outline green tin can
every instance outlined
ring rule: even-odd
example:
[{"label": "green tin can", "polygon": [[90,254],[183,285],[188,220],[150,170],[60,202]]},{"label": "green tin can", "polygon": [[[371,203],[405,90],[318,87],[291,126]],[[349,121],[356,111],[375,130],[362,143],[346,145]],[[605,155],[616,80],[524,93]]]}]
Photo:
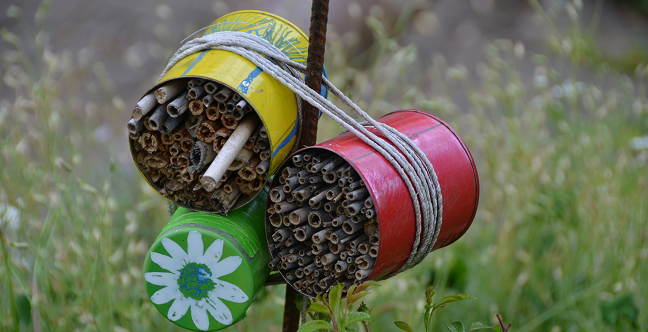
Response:
[{"label": "green tin can", "polygon": [[232,325],[243,318],[254,297],[263,285],[270,272],[268,265],[270,255],[266,243],[263,223],[267,189],[266,187],[256,198],[242,208],[233,211],[227,216],[193,211],[183,208],[178,209],[152,245],[146,258],[143,269],[147,292],[155,306],[167,319],[184,328],[197,331],[213,331],[222,329]]}]

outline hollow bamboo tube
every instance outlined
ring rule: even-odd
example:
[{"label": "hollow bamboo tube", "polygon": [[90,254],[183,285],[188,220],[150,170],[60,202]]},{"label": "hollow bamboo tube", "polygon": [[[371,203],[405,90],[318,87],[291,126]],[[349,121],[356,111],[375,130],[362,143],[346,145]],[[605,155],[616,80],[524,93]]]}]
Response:
[{"label": "hollow bamboo tube", "polygon": [[355,259],[355,263],[361,271],[362,270],[366,270],[374,266],[375,260],[368,255],[363,255],[361,256],[360,256]]},{"label": "hollow bamboo tube", "polygon": [[203,107],[203,109],[205,109],[209,107],[214,103],[214,99],[212,94],[211,93],[207,93],[202,99]]},{"label": "hollow bamboo tube", "polygon": [[177,128],[184,122],[187,115],[186,113],[182,115],[174,118],[172,117],[168,117],[159,130],[162,134],[166,135],[170,135],[172,131],[173,131]]},{"label": "hollow bamboo tube", "polygon": [[267,149],[260,152],[259,156],[262,161],[265,161],[270,159],[271,153],[270,149]]},{"label": "hollow bamboo tube", "polygon": [[160,144],[160,134],[155,132],[145,132],[139,137],[138,142],[144,150],[150,153],[154,153],[158,148]]},{"label": "hollow bamboo tube", "polygon": [[309,207],[302,207],[291,212],[289,216],[290,223],[294,225],[299,225],[307,221],[308,220],[308,216],[310,209]]},{"label": "hollow bamboo tube", "polygon": [[211,147],[211,146],[201,141],[196,141],[191,149],[190,158],[192,165],[194,165],[197,172],[200,172],[212,162],[216,156],[216,154]]},{"label": "hollow bamboo tube", "polygon": [[359,223],[349,222],[349,219],[342,224],[342,230],[346,233],[350,235],[355,233],[364,229],[363,225]]},{"label": "hollow bamboo tube", "polygon": [[369,250],[369,256],[373,258],[376,258],[378,255],[378,246],[371,246]]},{"label": "hollow bamboo tube", "polygon": [[[325,245],[321,243],[315,243],[311,245],[312,251],[313,254],[315,255],[319,255],[325,250],[329,248]],[[317,256],[316,258],[316,260],[318,256]]]},{"label": "hollow bamboo tube", "polygon": [[301,155],[297,154],[299,155],[294,155],[292,158],[293,163],[297,168],[302,167],[303,161],[303,155]]},{"label": "hollow bamboo tube", "polygon": [[172,117],[177,117],[183,114],[188,110],[189,100],[182,94],[178,95],[174,100],[167,104],[166,110],[169,116]]},{"label": "hollow bamboo tube", "polygon": [[368,192],[366,187],[361,187],[363,188],[358,189],[346,194],[346,199],[349,201],[363,200],[362,205],[363,207],[364,205],[364,201],[367,196],[368,196]]},{"label": "hollow bamboo tube", "polygon": [[338,260],[339,256],[339,254],[335,254],[335,253],[330,252],[320,257],[320,259],[323,265],[326,266],[332,264],[333,264]]},{"label": "hollow bamboo tube", "polygon": [[285,197],[285,193],[281,190],[277,188],[274,188],[270,191],[269,196],[270,198],[273,203],[277,203],[283,201]]},{"label": "hollow bamboo tube", "polygon": [[306,240],[308,238],[312,236],[316,229],[312,227],[309,225],[305,225],[301,227],[300,227],[295,230],[295,237],[298,241],[302,242]]},{"label": "hollow bamboo tube", "polygon": [[185,81],[181,80],[174,80],[167,83],[155,91],[155,96],[159,104],[164,104],[179,94],[186,89],[186,85]]},{"label": "hollow bamboo tube", "polygon": [[173,139],[173,135],[162,135],[160,136],[161,142],[162,144],[167,145],[173,145],[174,143],[178,143]]},{"label": "hollow bamboo tube", "polygon": [[284,213],[289,212],[297,208],[297,205],[293,203],[285,201],[279,203],[277,203],[274,205],[276,213]]},{"label": "hollow bamboo tube", "polygon": [[197,100],[202,101],[201,99],[203,95],[205,92],[204,86],[198,85],[197,85],[189,89],[187,96],[189,100]]},{"label": "hollow bamboo tube", "polygon": [[253,152],[250,150],[244,148],[239,151],[231,165],[228,168],[228,170],[233,171],[237,171],[243,167],[249,162],[253,155]]},{"label": "hollow bamboo tube", "polygon": [[204,88],[207,93],[212,94],[218,89],[218,84],[214,82],[208,82],[204,84]]},{"label": "hollow bamboo tube", "polygon": [[351,204],[350,205],[349,203],[345,209],[345,214],[349,217],[356,216],[354,215],[358,214],[363,205],[363,202],[356,202]]},{"label": "hollow bamboo tube", "polygon": [[276,213],[270,215],[269,218],[271,225],[275,227],[280,227],[282,224],[282,215]]},{"label": "hollow bamboo tube", "polygon": [[371,273],[371,271],[361,269],[355,272],[355,278],[358,280],[362,280],[368,277]]},{"label": "hollow bamboo tube", "polygon": [[221,114],[218,110],[218,108],[214,106],[210,106],[205,110],[205,114],[209,120],[216,121],[220,119],[221,115]]},{"label": "hollow bamboo tube", "polygon": [[324,230],[320,230],[316,232],[316,233],[312,235],[311,240],[314,242],[312,243],[318,244],[324,242],[326,238],[326,234],[330,232],[329,230],[325,229]]},{"label": "hollow bamboo tube", "polygon": [[[221,116],[221,122],[223,125],[225,127],[229,129],[236,129],[238,125],[239,121],[233,118],[234,117],[230,114],[226,114],[226,115]],[[247,142],[247,137],[246,140]]]},{"label": "hollow bamboo tube", "polygon": [[214,94],[214,99],[216,99],[219,103],[223,103],[235,92],[233,91],[227,87],[224,86]]},{"label": "hollow bamboo tube", "polygon": [[202,100],[194,100],[190,102],[188,107],[191,114],[196,115],[202,114],[204,111],[206,107],[204,104]]},{"label": "hollow bamboo tube", "polygon": [[351,217],[351,221],[355,223],[363,223],[370,219],[365,216],[367,215],[362,214],[358,214],[356,215]]},{"label": "hollow bamboo tube", "polygon": [[270,165],[270,164],[269,160],[264,160],[259,163],[255,169],[256,173],[259,174],[264,174],[267,172]]},{"label": "hollow bamboo tube", "polygon": [[250,116],[243,120],[234,131],[205,173],[201,180],[203,187],[209,192],[214,190],[216,186],[216,179],[219,179],[225,172],[256,127],[259,121],[257,117]]},{"label": "hollow bamboo tube", "polygon": [[[312,256],[299,255],[302,257],[299,257],[298,262],[299,265],[301,266],[305,266],[309,264],[314,261],[314,257]],[[303,272],[303,269],[302,270]]]},{"label": "hollow bamboo tube", "polygon": [[364,243],[360,243],[357,247],[358,252],[363,255],[368,254],[369,251],[371,246],[370,247],[369,243],[363,242]]},{"label": "hollow bamboo tube", "polygon": [[236,109],[231,114],[233,119],[237,121],[239,121],[244,117],[246,113],[242,110]]},{"label": "hollow bamboo tube", "polygon": [[136,105],[132,113],[132,118],[138,121],[140,120],[152,110],[153,110],[158,103],[155,97],[154,93],[150,93],[142,98]]},{"label": "hollow bamboo tube", "polygon": [[148,121],[148,125],[151,130],[158,131],[160,127],[168,117],[168,115],[166,111],[166,105],[159,105],[153,113],[149,118]]},{"label": "hollow bamboo tube", "polygon": [[215,140],[218,135],[217,133],[220,128],[221,130],[220,123],[214,121],[206,120],[201,122],[196,132],[196,135],[198,139],[206,143],[211,143]]},{"label": "hollow bamboo tube", "polygon": [[368,240],[368,236],[365,234],[363,234],[357,238],[353,239],[354,240],[347,242],[348,246],[352,249],[357,248],[360,244],[364,243]]},{"label": "hollow bamboo tube", "polygon": [[341,245],[337,243],[329,242],[328,245],[329,251],[332,253],[336,254],[340,254],[340,253],[342,250],[343,249]]},{"label": "hollow bamboo tube", "polygon": [[133,118],[128,122],[127,127],[129,133],[134,139],[137,138],[138,134],[143,130],[143,121],[140,117],[140,120],[135,120],[137,119]]},{"label": "hollow bamboo tube", "polygon": [[328,221],[330,220],[330,216],[320,211],[315,210],[309,213],[308,217],[308,221],[311,226],[317,228],[321,227],[323,223]]}]

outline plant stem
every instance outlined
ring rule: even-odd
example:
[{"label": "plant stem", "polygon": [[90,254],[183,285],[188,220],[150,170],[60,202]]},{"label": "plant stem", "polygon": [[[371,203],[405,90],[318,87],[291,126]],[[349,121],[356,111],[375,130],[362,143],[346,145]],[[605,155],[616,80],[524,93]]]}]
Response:
[{"label": "plant stem", "polygon": [[508,332],[509,328],[511,327],[511,323],[508,324],[508,326],[505,326],[505,324],[501,315],[499,314],[496,315],[499,321],[500,325],[502,329],[502,332]]},{"label": "plant stem", "polygon": [[11,308],[15,323],[15,327],[18,328],[19,324],[20,324],[19,319],[18,311],[13,290],[13,285],[11,269],[9,263],[9,255],[5,245],[5,240],[4,235],[0,229],[0,242],[2,246],[2,251],[4,256],[5,270],[6,270],[9,289],[9,294],[11,302]]}]

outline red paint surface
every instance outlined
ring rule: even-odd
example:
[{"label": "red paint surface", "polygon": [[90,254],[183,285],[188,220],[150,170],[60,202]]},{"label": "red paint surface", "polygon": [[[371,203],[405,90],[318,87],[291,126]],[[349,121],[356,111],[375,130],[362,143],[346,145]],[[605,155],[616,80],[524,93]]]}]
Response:
[{"label": "red paint surface", "polygon": [[[479,196],[479,183],[477,173],[472,156],[462,140],[447,123],[428,113],[412,110],[391,112],[377,121],[384,123],[407,135],[426,155],[433,166],[439,180],[443,202],[443,223],[434,250],[451,244],[463,235],[471,224],[476,212]],[[346,133],[316,146],[333,151],[344,158],[353,166],[364,181],[370,192],[376,207],[380,233],[379,253],[370,279],[377,280],[401,266],[410,254],[415,236],[415,216],[410,195],[404,182],[396,171],[384,157],[351,133]],[[381,136],[377,131],[371,130]]]},{"label": "red paint surface", "polygon": [[[461,237],[467,230],[471,224],[476,212],[479,198],[479,184],[477,172],[471,155],[464,143],[449,125],[433,115],[418,110],[400,110],[388,114],[377,120],[390,126],[409,137],[426,155],[433,166],[438,178],[442,193],[443,209],[442,226],[433,250],[449,245]],[[414,210],[410,195],[406,185],[398,173],[384,157],[351,133],[346,133],[328,141],[301,150],[295,153],[309,152],[317,155],[313,150],[324,149],[334,152],[351,164],[363,180],[369,191],[375,205],[379,225],[380,237],[379,253],[371,275],[367,279],[377,280],[400,267],[410,254],[414,241],[416,231]],[[292,161],[288,160],[278,168],[278,173],[288,164],[292,165]],[[272,186],[278,186],[278,179],[276,175]],[[382,137],[376,130],[369,130]],[[266,232],[273,228],[267,225]],[[278,253],[270,251],[273,257]]]}]

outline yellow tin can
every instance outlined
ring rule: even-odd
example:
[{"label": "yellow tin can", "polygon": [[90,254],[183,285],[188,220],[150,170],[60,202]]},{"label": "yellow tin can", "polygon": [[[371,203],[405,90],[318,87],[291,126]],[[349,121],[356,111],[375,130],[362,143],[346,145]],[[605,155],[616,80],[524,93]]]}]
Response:
[{"label": "yellow tin can", "polygon": [[[270,165],[268,174],[272,174],[289,155],[297,143],[299,126],[297,98],[295,94],[281,83],[249,61],[237,54],[221,50],[205,50],[185,57],[172,67],[168,71],[149,92],[154,91],[169,81],[180,79],[202,78],[215,81],[228,87],[245,99],[258,115],[267,132],[271,153]],[[216,20],[204,31],[202,36],[223,31],[236,31],[254,34],[268,41],[278,48],[292,60],[305,65],[307,57],[308,43],[307,35],[292,23],[278,16],[262,11],[247,10],[230,13]],[[251,195],[236,202],[233,208],[238,208],[253,199],[255,195]],[[140,169],[143,176],[156,191],[160,191]],[[322,87],[321,94],[326,97],[328,91]],[[181,202],[173,201],[181,206],[187,206]],[[136,152],[130,144],[134,158]]]}]

